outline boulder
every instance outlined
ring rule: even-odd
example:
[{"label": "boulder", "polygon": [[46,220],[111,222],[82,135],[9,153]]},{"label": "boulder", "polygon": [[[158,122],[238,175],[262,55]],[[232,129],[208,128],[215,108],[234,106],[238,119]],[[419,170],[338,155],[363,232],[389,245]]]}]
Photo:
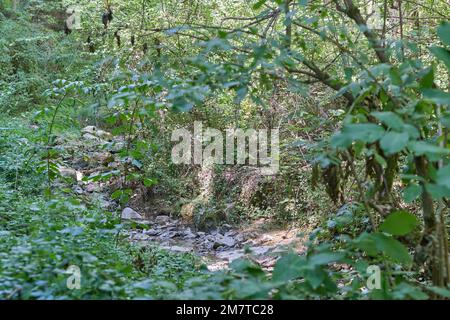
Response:
[{"label": "boulder", "polygon": [[142,219],[143,217],[138,213],[132,209],[128,207],[127,207],[123,209],[121,216],[121,218],[125,220],[136,219]]},{"label": "boulder", "polygon": [[88,133],[92,135],[95,135],[96,134],[97,128],[94,126],[87,126],[85,127],[81,130],[83,134],[84,133]]},{"label": "boulder", "polygon": [[215,236],[214,243],[214,247],[216,248],[222,246],[229,247],[233,247],[236,243],[236,241],[232,238],[228,236],[224,236],[220,234],[218,234]]},{"label": "boulder", "polygon": [[59,171],[61,175],[62,176],[68,178],[72,178],[77,181],[81,181],[83,177],[83,175],[82,173],[75,170],[75,169],[63,167],[59,167]]},{"label": "boulder", "polygon": [[84,139],[87,140],[91,141],[100,142],[101,140],[100,138],[89,133],[85,133],[83,136]]},{"label": "boulder", "polygon": [[112,134],[106,131],[102,130],[97,130],[96,135],[98,137],[105,140],[111,140],[113,136],[112,135]]}]

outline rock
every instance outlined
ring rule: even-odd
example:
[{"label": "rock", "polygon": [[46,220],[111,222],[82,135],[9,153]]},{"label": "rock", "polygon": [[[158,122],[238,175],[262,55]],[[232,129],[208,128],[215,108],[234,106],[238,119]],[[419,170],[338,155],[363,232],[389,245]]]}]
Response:
[{"label": "rock", "polygon": [[112,142],[107,144],[106,149],[111,152],[114,153],[120,152],[120,151],[124,149],[126,145],[125,142],[121,141],[114,141]]},{"label": "rock", "polygon": [[74,179],[77,181],[81,181],[83,177],[83,175],[82,173],[77,171],[74,169],[70,168],[60,167],[59,170],[60,174],[64,177],[69,177]]},{"label": "rock", "polygon": [[183,237],[188,239],[192,239],[197,237],[191,230],[189,227],[187,228],[185,228],[187,229],[183,231]]},{"label": "rock", "polygon": [[169,239],[174,238],[177,234],[177,232],[175,231],[167,231],[163,233],[158,236],[162,239]]},{"label": "rock", "polygon": [[90,183],[86,185],[85,190],[87,192],[91,193],[97,191],[101,190],[100,189],[100,187],[98,185],[93,183]]},{"label": "rock", "polygon": [[79,186],[76,186],[74,189],[74,191],[75,193],[80,195],[84,193],[83,189]]},{"label": "rock", "polygon": [[111,140],[112,138],[112,134],[106,131],[102,130],[97,130],[96,135],[98,137],[105,140]]},{"label": "rock", "polygon": [[233,238],[226,236],[220,235],[222,234],[217,234],[214,240],[214,247],[216,248],[221,246],[232,247],[236,244],[235,240]]},{"label": "rock", "polygon": [[82,129],[82,133],[84,133],[83,137],[85,137],[87,134],[89,138],[95,137],[100,140],[100,139],[107,140],[111,140],[112,138],[112,134],[103,130],[101,130],[94,126],[86,126],[86,127]]},{"label": "rock", "polygon": [[186,247],[174,245],[175,246],[167,246],[161,247],[167,250],[175,252],[179,252],[183,253],[192,252],[193,250],[193,248],[191,247]]},{"label": "rock", "polygon": [[161,215],[160,215],[155,218],[155,222],[159,224],[165,224],[169,222],[170,221],[170,217],[169,216]]},{"label": "rock", "polygon": [[88,133],[92,135],[96,135],[95,134],[97,130],[98,129],[94,126],[88,126],[84,127],[81,131],[83,133]]},{"label": "rock", "polygon": [[89,133],[85,133],[83,136],[84,139],[87,140],[92,141],[99,142],[102,140],[96,136],[93,135]]},{"label": "rock", "polygon": [[231,262],[244,256],[245,254],[243,250],[241,249],[242,250],[224,251],[217,254],[217,257],[221,259],[227,260],[230,262]]},{"label": "rock", "polygon": [[124,208],[121,215],[121,218],[125,220],[136,219],[142,219],[143,217],[138,213],[132,209],[128,207],[126,208]]},{"label": "rock", "polygon": [[149,239],[150,237],[148,235],[141,233],[136,233],[135,235],[134,233],[133,240],[138,241],[144,241]]},{"label": "rock", "polygon": [[238,233],[238,232],[233,230],[231,231],[227,231],[224,235],[229,237],[233,237],[239,234]]},{"label": "rock", "polygon": [[112,162],[108,163],[108,168],[116,169],[120,167],[121,165],[121,163],[117,161]]},{"label": "rock", "polygon": [[271,247],[266,246],[263,246],[259,247],[252,247],[250,248],[251,252],[255,255],[263,255],[267,253],[271,248]]},{"label": "rock", "polygon": [[110,163],[114,161],[114,158],[111,153],[107,152],[94,152],[91,156],[91,162],[98,164],[101,164],[106,166]]},{"label": "rock", "polygon": [[161,232],[161,230],[151,229],[147,229],[149,230],[145,230],[142,232],[150,236],[156,236],[160,234]]}]

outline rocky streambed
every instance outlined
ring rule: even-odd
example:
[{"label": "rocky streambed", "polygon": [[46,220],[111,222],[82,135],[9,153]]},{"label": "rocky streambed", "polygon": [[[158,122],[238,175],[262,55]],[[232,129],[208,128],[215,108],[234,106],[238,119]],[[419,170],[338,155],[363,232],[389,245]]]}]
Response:
[{"label": "rocky streambed", "polygon": [[[300,253],[305,250],[304,245],[304,238],[299,233],[300,229],[276,229],[270,228],[270,220],[260,219],[249,223],[245,226],[237,228],[224,223],[217,228],[206,230],[196,230],[194,226],[184,223],[179,219],[165,215],[138,213],[134,208],[126,207],[121,212],[122,222],[135,221],[139,227],[127,229],[126,233],[131,243],[157,245],[162,248],[179,253],[191,253],[202,257],[210,270],[226,269],[231,261],[246,256],[266,269],[271,270],[278,257],[287,250],[293,250]],[[100,179],[85,179],[89,177],[97,176],[120,170],[126,160],[120,158],[116,151],[126,143],[122,137],[114,137],[109,133],[92,126],[83,129],[81,139],[62,139],[58,142],[65,151],[66,157],[60,167],[60,172],[63,177],[71,178],[71,187],[75,193],[89,201],[100,201],[101,206],[106,210],[114,211],[119,210],[118,204],[110,198],[111,182]]]}]

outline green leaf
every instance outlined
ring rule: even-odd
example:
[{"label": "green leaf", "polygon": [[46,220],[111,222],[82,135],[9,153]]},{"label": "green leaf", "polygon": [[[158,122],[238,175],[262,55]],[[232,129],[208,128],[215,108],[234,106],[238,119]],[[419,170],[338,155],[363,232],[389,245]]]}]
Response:
[{"label": "green leaf", "polygon": [[440,90],[436,89],[424,89],[423,91],[422,89],[423,97],[426,99],[433,102],[434,103],[444,105],[450,105],[450,93],[444,92]]},{"label": "green leaf", "polygon": [[115,200],[116,199],[117,199],[122,196],[123,192],[123,191],[119,189],[119,190],[114,191],[111,195],[111,199]]},{"label": "green leaf", "polygon": [[372,112],[371,114],[390,128],[397,130],[402,131],[404,127],[404,123],[402,119],[398,115],[393,112]]},{"label": "green leaf", "polygon": [[391,68],[389,72],[389,76],[392,84],[398,86],[402,85],[402,80],[398,69],[396,68]]},{"label": "green leaf", "polygon": [[146,187],[150,187],[157,184],[158,183],[157,179],[149,178],[145,178],[143,182]]},{"label": "green leaf", "polygon": [[440,39],[445,45],[450,46],[450,23],[447,21],[445,21],[441,23],[437,29],[437,34]]},{"label": "green leaf", "polygon": [[312,255],[308,260],[308,265],[313,267],[317,266],[324,265],[334,262],[338,262],[344,258],[344,254],[337,252],[322,252]]},{"label": "green leaf", "polygon": [[409,253],[407,248],[397,240],[391,237],[384,234],[379,233],[375,233],[370,236],[374,240],[376,247],[380,252],[389,257],[393,260],[400,263],[408,265],[413,261]]},{"label": "green leaf", "polygon": [[372,143],[376,141],[382,137],[385,131],[381,126],[375,124],[369,123],[364,123],[360,124],[349,124],[345,125],[340,133],[333,136],[331,140],[332,147],[348,147],[352,142],[357,141],[361,141],[367,143]]},{"label": "green leaf", "polygon": [[380,226],[380,230],[389,234],[399,236],[405,235],[411,232],[419,223],[419,222],[415,215],[407,211],[401,210],[400,211],[396,211],[390,214]]},{"label": "green leaf", "polygon": [[444,288],[438,287],[434,287],[428,287],[429,290],[441,296],[446,298],[450,298],[450,290]]},{"label": "green leaf", "polygon": [[422,190],[421,186],[415,183],[411,183],[404,189],[403,194],[403,200],[404,198],[405,202],[410,203],[417,199],[420,195],[422,191]]},{"label": "green leaf", "polygon": [[433,55],[444,63],[449,71],[450,69],[450,54],[449,50],[446,49],[441,47],[433,46],[434,47],[430,47],[429,49]]},{"label": "green leaf", "polygon": [[425,186],[426,191],[431,195],[433,199],[440,199],[444,197],[450,197],[450,189],[444,186],[430,183],[427,183]]},{"label": "green leaf", "polygon": [[256,10],[260,8],[265,4],[267,0],[260,0],[252,6],[253,10]]},{"label": "green leaf", "polygon": [[401,283],[397,285],[394,289],[392,293],[393,298],[395,299],[404,300],[410,298],[417,300],[424,300],[428,298],[428,296],[426,293],[422,292],[420,288],[412,286],[405,282],[401,282]]},{"label": "green leaf", "polygon": [[309,0],[299,0],[299,5],[302,6],[306,6],[307,5]]},{"label": "green leaf", "polygon": [[364,251],[365,252],[370,256],[376,256],[378,251],[374,241],[370,234],[364,232],[357,238],[353,241],[354,246],[359,249]]},{"label": "green leaf", "polygon": [[380,146],[387,156],[388,155],[394,154],[398,152],[399,152],[405,148],[409,140],[409,136],[408,133],[404,132],[400,133],[396,132],[388,132],[380,141]]},{"label": "green leaf", "polygon": [[417,155],[431,154],[434,155],[446,155],[450,154],[450,150],[428,143],[424,141],[412,141],[408,143],[408,148]]},{"label": "green leaf", "polygon": [[350,124],[345,126],[342,133],[349,135],[353,140],[357,140],[362,141],[368,143],[372,143],[376,141],[381,138],[385,131],[381,126],[374,124],[367,123],[363,124]]},{"label": "green leaf", "polygon": [[421,88],[431,88],[433,87],[434,79],[434,70],[433,68],[429,68],[429,71],[421,78],[420,83],[419,82]]},{"label": "green leaf", "polygon": [[289,253],[283,257],[278,260],[275,266],[272,276],[272,280],[276,282],[285,282],[297,278],[301,275],[301,271],[304,264],[304,260],[295,253]]},{"label": "green leaf", "polygon": [[450,188],[450,164],[447,165],[439,169],[436,173],[436,180],[437,184]]}]

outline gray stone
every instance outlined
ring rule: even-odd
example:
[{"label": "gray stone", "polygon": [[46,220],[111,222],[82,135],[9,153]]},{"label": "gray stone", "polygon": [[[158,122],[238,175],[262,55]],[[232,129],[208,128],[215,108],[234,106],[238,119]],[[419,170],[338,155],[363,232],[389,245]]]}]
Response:
[{"label": "gray stone", "polygon": [[159,224],[165,224],[169,222],[170,221],[170,217],[169,216],[161,215],[160,215],[155,218],[155,222]]},{"label": "gray stone", "polygon": [[92,183],[88,183],[90,184],[87,184],[85,188],[86,192],[93,193],[91,192],[99,191],[100,189],[100,187],[96,184]]},{"label": "gray stone", "polygon": [[87,126],[85,127],[81,130],[83,134],[84,133],[88,133],[94,135],[96,133],[97,129],[95,126]]},{"label": "gray stone", "polygon": [[217,254],[217,257],[221,259],[225,259],[231,262],[244,256],[245,254],[243,250],[241,249],[242,250],[224,251]]},{"label": "gray stone", "polygon": [[191,247],[186,247],[174,245],[175,246],[171,246],[163,247],[164,249],[175,252],[179,252],[183,253],[192,252],[193,250],[193,248]]},{"label": "gray stone", "polygon": [[156,236],[162,232],[160,230],[152,229],[147,229],[149,230],[145,230],[142,232],[150,236]]},{"label": "gray stone", "polygon": [[132,209],[128,207],[123,209],[121,217],[125,220],[134,219],[142,219],[143,217],[138,213]]},{"label": "gray stone", "polygon": [[102,130],[97,130],[96,135],[98,137],[105,140],[111,140],[112,138],[112,134],[106,131]]},{"label": "gray stone", "polygon": [[85,133],[83,136],[84,139],[87,140],[91,141],[100,142],[101,140],[100,138],[89,133]]},{"label": "gray stone", "polygon": [[216,248],[221,246],[232,247],[236,244],[236,242],[233,238],[226,236],[220,235],[222,234],[217,234],[214,240],[214,247],[216,247]]}]

